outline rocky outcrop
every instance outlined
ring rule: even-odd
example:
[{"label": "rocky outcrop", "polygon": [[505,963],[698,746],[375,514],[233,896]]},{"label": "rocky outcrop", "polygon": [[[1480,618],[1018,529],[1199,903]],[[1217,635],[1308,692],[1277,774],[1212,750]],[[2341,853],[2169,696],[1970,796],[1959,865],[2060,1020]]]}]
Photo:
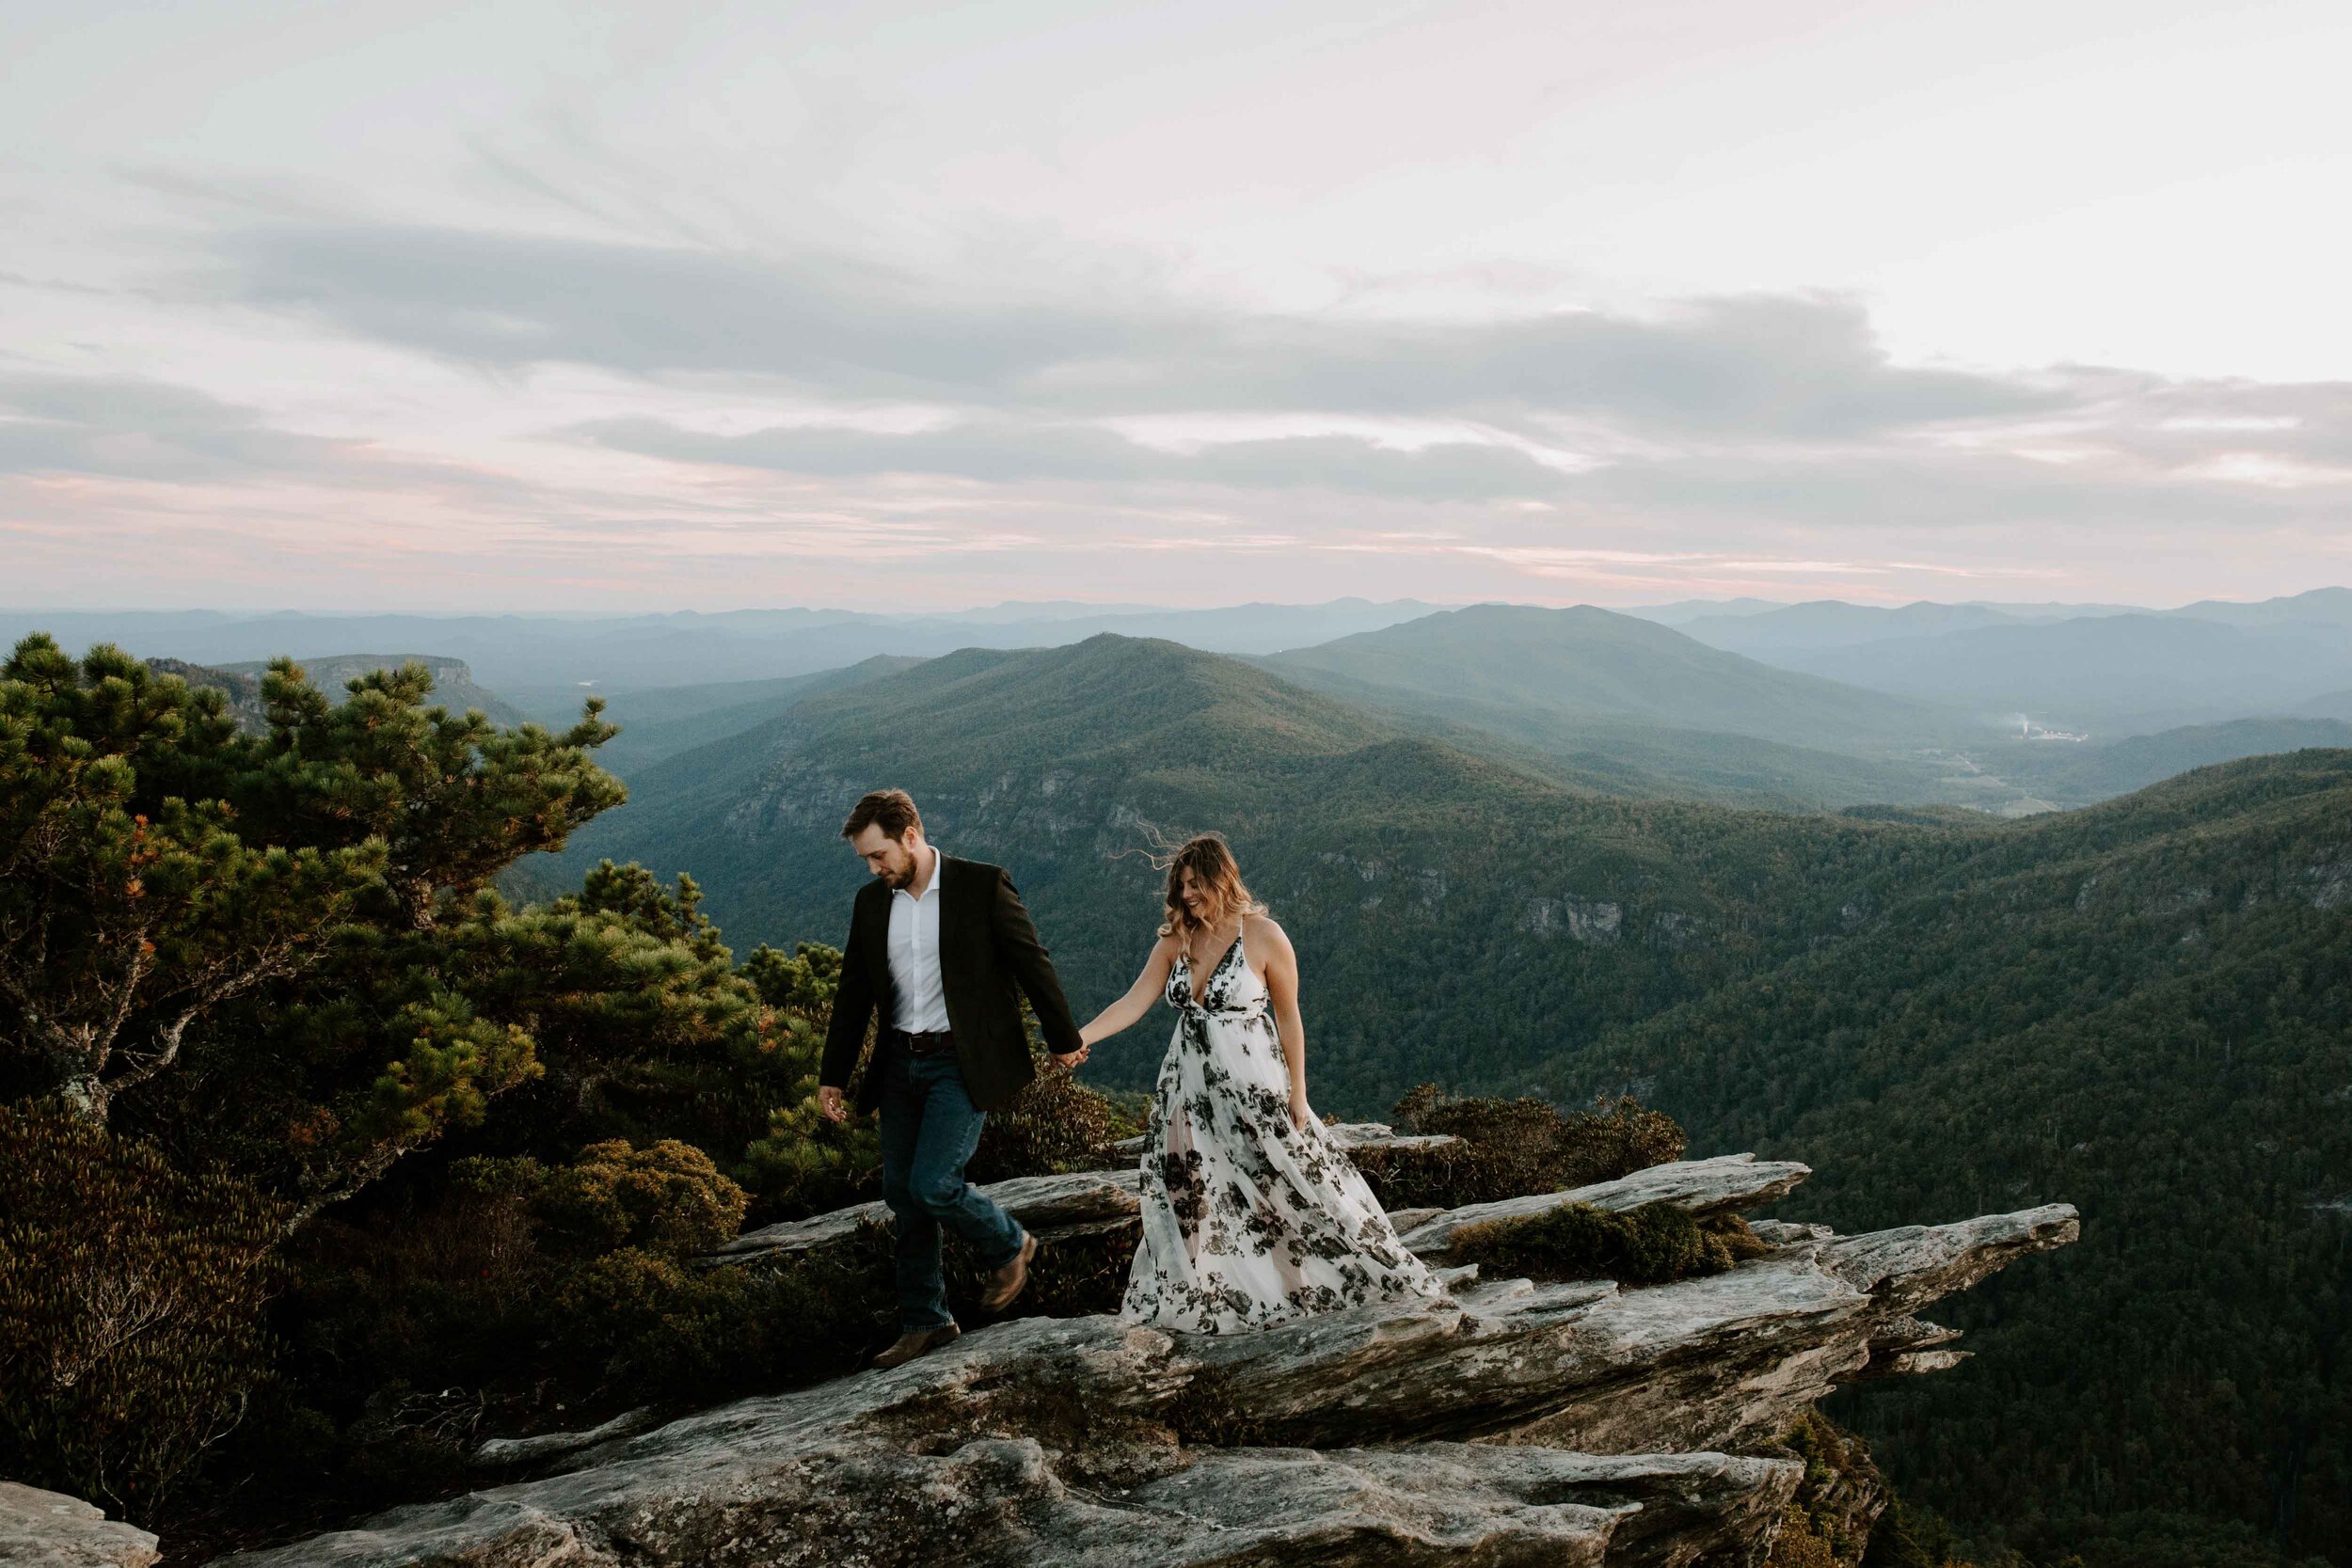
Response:
[{"label": "rocky outcrop", "polygon": [[71,1496],[0,1481],[0,1562],[14,1568],[149,1568],[159,1560],[157,1537],[125,1523],[106,1520],[103,1510]]},{"label": "rocky outcrop", "polygon": [[1426,1259],[1443,1258],[1455,1233],[1468,1227],[1495,1221],[1529,1218],[1554,1208],[1580,1203],[1613,1212],[1625,1212],[1655,1202],[1670,1203],[1699,1217],[1759,1207],[1783,1197],[1810,1173],[1809,1167],[1791,1162],[1757,1162],[1751,1153],[1652,1166],[1617,1180],[1551,1194],[1532,1195],[1450,1210],[1402,1233],[1405,1243]]},{"label": "rocky outcrop", "polygon": [[[1774,1440],[1838,1381],[1931,1368],[1951,1333],[1915,1315],[1927,1302],[2077,1233],[2074,1210],[2056,1206],[1847,1238],[1791,1224],[1758,1227],[1771,1249],[1726,1273],[1633,1291],[1604,1279],[1540,1284],[1448,1270],[1449,1300],[1365,1307],[1244,1336],[1184,1337],[1103,1316],[995,1323],[909,1365],[706,1411],[582,1455],[568,1472],[395,1512],[357,1528],[232,1560],[239,1567],[683,1568],[723,1564],[985,1564],[1041,1568],[1586,1563],[1645,1568],[1758,1561],[1804,1472]],[[1702,1212],[1740,1207],[1786,1192],[1804,1170],[1740,1156],[1638,1172],[1608,1201],[1678,1201]],[[1040,1180],[1024,1201],[1111,1204],[1134,1195],[1120,1172]],[[1420,1226],[1436,1258],[1465,1211]],[[781,1256],[775,1237],[743,1257]]]},{"label": "rocky outcrop", "polygon": [[[1114,1170],[1015,1178],[979,1188],[1029,1228],[1051,1240],[1056,1233],[1134,1217],[1139,1209],[1138,1172],[1131,1166]],[[875,1201],[804,1219],[776,1223],[743,1232],[703,1261],[730,1263],[772,1262],[850,1238],[862,1225],[888,1223],[888,1210]],[[1459,1143],[1448,1134],[1401,1135],[1380,1123],[1340,1123],[1327,1128],[1336,1142],[1347,1149],[1376,1148],[1420,1151]],[[1133,1138],[1110,1146],[1112,1154],[1132,1158],[1142,1153],[1142,1138]]]},{"label": "rocky outcrop", "polygon": [[492,1438],[481,1443],[468,1458],[469,1466],[474,1469],[517,1471],[570,1456],[599,1446],[633,1436],[659,1423],[652,1406],[631,1409],[596,1427],[580,1431],[546,1433],[519,1438]]},{"label": "rocky outcrop", "polygon": [[[1013,1214],[1025,1227],[1048,1236],[1066,1227],[1134,1216],[1139,1209],[1138,1172],[1127,1170],[1016,1178],[986,1185],[980,1189]],[[803,1220],[781,1222],[744,1232],[705,1260],[714,1262],[777,1261],[815,1248],[849,1239],[863,1225],[887,1223],[890,1214],[882,1202],[875,1201]]]}]

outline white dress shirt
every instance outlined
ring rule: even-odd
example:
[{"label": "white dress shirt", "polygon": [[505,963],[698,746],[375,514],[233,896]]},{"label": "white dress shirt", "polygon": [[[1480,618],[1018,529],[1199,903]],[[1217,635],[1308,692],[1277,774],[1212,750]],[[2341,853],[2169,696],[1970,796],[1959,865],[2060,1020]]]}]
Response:
[{"label": "white dress shirt", "polygon": [[941,888],[946,856],[930,846],[934,859],[930,876],[919,898],[906,889],[893,889],[887,931],[887,958],[896,994],[894,1026],[911,1033],[941,1033],[949,1029],[939,955]]}]

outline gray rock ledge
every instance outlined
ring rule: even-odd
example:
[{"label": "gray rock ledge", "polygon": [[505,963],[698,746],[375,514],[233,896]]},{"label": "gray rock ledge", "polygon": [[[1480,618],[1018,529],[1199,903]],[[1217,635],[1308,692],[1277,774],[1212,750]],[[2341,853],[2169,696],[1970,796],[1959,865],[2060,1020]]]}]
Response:
[{"label": "gray rock ledge", "polygon": [[14,1482],[0,1481],[0,1563],[11,1568],[149,1568],[159,1560],[157,1536],[125,1523],[107,1520],[101,1509],[79,1498]]},{"label": "gray rock ledge", "polygon": [[1621,1179],[1549,1194],[1530,1195],[1451,1210],[1420,1224],[1400,1236],[1406,1245],[1428,1259],[1444,1256],[1454,1233],[1465,1227],[1498,1220],[1530,1218],[1557,1207],[1580,1203],[1623,1212],[1654,1202],[1668,1202],[1699,1216],[1764,1206],[1784,1196],[1811,1173],[1809,1166],[1792,1162],[1758,1162],[1751,1152],[1650,1166]]},{"label": "gray rock ledge", "polygon": [[2075,1212],[2055,1205],[1956,1223],[1795,1242],[1726,1273],[1632,1291],[1605,1281],[1540,1285],[1449,1271],[1450,1300],[1362,1307],[1254,1334],[1184,1337],[1103,1316],[1000,1322],[914,1363],[700,1412],[595,1454],[573,1471],[394,1511],[358,1528],[222,1561],[236,1568],[1243,1568],[1591,1563],[1641,1568],[1760,1561],[1797,1467],[1755,1452],[1835,1383],[1932,1362],[1948,1332],[1915,1319],[1916,1308],[2013,1260],[2074,1240]]},{"label": "gray rock ledge", "polygon": [[[1041,1230],[1130,1217],[1139,1212],[1139,1172],[1132,1169],[1016,1178],[985,1185],[979,1189],[1007,1209],[1027,1228]],[[737,1263],[779,1259],[849,1239],[864,1224],[886,1225],[891,1217],[884,1204],[876,1201],[804,1219],[782,1222],[746,1231],[703,1260],[714,1263]]]}]

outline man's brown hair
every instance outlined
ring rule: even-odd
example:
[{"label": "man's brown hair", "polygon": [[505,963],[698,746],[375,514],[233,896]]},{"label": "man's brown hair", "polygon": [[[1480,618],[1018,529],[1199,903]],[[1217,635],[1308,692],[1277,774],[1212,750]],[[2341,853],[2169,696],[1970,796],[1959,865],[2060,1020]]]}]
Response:
[{"label": "man's brown hair", "polygon": [[869,792],[859,800],[843,825],[841,837],[853,840],[869,825],[878,825],[889,839],[903,841],[909,829],[920,829],[922,825],[920,815],[911,796],[902,789],[890,788]]}]

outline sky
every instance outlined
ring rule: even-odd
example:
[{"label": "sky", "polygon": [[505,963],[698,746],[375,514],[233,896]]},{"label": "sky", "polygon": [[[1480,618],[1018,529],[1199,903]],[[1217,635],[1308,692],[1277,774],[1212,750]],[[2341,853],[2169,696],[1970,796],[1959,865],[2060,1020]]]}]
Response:
[{"label": "sky", "polygon": [[1740,0],[1507,4],[647,5],[0,1],[0,604],[21,607],[485,610],[730,609],[799,603],[890,611],[1053,598],[1177,605],[1364,597],[1633,605],[1692,597],[2184,602],[2352,583],[2352,119],[2340,107],[2352,7],[2296,3]]}]

